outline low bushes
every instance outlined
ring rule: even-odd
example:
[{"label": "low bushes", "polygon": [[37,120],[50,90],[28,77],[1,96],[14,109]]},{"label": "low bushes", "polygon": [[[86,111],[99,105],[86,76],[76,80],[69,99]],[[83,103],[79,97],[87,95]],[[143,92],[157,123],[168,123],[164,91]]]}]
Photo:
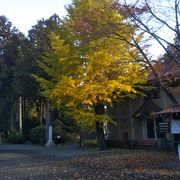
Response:
[{"label": "low bushes", "polygon": [[39,144],[45,144],[45,141],[46,137],[45,139],[46,134],[45,127],[44,125],[39,125],[41,126],[38,126],[32,129],[31,131],[31,135],[30,135],[32,143]]},{"label": "low bushes", "polygon": [[8,132],[8,136],[7,140],[9,143],[18,144],[23,144],[24,143],[24,139],[22,135],[21,135],[15,130],[13,129]]},{"label": "low bushes", "polygon": [[[53,139],[56,144],[65,143],[65,142],[68,143],[72,143],[77,142],[77,132],[75,131],[75,127],[66,125],[59,120],[58,119],[56,120],[52,123],[53,129]],[[61,143],[58,143],[59,142]]]}]

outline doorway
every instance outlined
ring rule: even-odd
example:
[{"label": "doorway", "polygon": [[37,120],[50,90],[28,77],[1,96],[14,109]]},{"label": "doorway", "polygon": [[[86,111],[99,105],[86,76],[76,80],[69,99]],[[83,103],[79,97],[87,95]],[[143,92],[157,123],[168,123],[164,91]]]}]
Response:
[{"label": "doorway", "polygon": [[149,118],[147,120],[146,118],[147,130],[147,137],[150,138],[155,138],[154,127],[154,120]]}]

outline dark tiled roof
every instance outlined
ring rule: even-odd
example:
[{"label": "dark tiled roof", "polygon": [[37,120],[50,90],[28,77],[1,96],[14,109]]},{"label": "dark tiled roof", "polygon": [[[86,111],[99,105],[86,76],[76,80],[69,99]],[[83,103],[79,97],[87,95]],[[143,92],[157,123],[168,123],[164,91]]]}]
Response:
[{"label": "dark tiled roof", "polygon": [[[160,77],[164,79],[165,81],[167,78],[172,80],[173,81],[177,81],[177,79],[180,79],[180,66],[179,66],[173,61],[162,61],[160,60],[156,62],[153,66],[153,67]],[[150,72],[148,76],[148,80],[155,80],[156,78],[153,72]],[[171,79],[172,78],[174,79]]]},{"label": "dark tiled roof", "polygon": [[[136,111],[132,116],[135,118],[141,117],[143,112],[147,110],[150,112],[158,112],[162,110],[162,108],[158,106],[154,103],[151,101],[147,101],[143,102],[143,103]],[[151,115],[150,113],[149,115]]]},{"label": "dark tiled roof", "polygon": [[180,115],[180,105],[178,105],[168,108],[165,109],[156,113],[153,114],[156,116],[169,116],[176,115]]}]

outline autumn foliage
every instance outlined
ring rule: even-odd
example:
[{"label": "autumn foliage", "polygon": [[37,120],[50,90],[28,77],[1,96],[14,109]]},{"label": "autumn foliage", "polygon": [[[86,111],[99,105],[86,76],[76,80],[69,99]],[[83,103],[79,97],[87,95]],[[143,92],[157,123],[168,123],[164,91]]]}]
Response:
[{"label": "autumn foliage", "polygon": [[[110,6],[112,2],[110,0],[100,1],[91,0],[93,1],[82,0],[80,1],[74,1],[68,8],[69,14],[63,23],[63,27],[67,32],[66,36],[59,34],[51,34],[51,50],[44,55],[44,61],[40,63],[41,68],[47,73],[49,78],[45,79],[41,77],[37,77],[37,79],[40,83],[44,95],[52,100],[59,107],[65,104],[69,109],[71,114],[82,127],[88,127],[92,129],[97,128],[97,124],[102,130],[102,123],[106,121],[112,121],[109,117],[103,114],[103,110],[101,112],[96,108],[102,105],[112,105],[114,101],[118,101],[126,97],[134,97],[142,91],[143,85],[146,80],[147,73],[143,63],[139,63],[141,58],[137,50],[128,43],[110,36],[107,33],[111,32],[118,35],[120,34],[130,40],[132,37],[129,31],[136,33],[136,27],[129,27],[124,21],[124,17],[120,15],[113,9]],[[136,38],[140,40],[142,36],[136,36]],[[118,28],[114,25],[118,24]]]}]

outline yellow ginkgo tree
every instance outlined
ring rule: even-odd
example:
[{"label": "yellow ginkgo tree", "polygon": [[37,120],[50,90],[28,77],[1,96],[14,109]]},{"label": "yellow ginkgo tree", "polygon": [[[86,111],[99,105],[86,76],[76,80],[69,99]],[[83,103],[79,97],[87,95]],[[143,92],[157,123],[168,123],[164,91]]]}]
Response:
[{"label": "yellow ginkgo tree", "polygon": [[[101,150],[106,148],[103,127],[103,122],[112,120],[106,115],[104,115],[104,105],[113,105],[113,101],[118,101],[126,97],[134,97],[142,91],[143,85],[146,80],[146,70],[143,63],[139,63],[140,56],[136,50],[124,41],[120,42],[120,41],[110,37],[104,36],[96,38],[91,38],[87,37],[87,43],[85,43],[86,36],[77,30],[77,26],[70,26],[76,23],[77,19],[72,18],[73,13],[83,10],[85,12],[81,6],[81,1],[73,1],[75,4],[69,7],[69,13],[68,18],[64,20],[64,25],[66,28],[66,38],[59,35],[52,34],[51,40],[52,50],[46,54],[44,62],[39,64],[48,75],[48,79],[38,77],[37,79],[39,82],[45,96],[51,99],[59,107],[63,105],[66,105],[70,111],[70,113],[77,121],[83,127],[96,129],[98,146]],[[103,6],[99,1],[82,1],[82,3],[88,3],[89,9],[92,13],[95,7],[96,12],[98,7],[103,13],[112,13],[107,16],[113,16],[115,21],[119,21],[122,25],[123,30],[127,25],[122,23],[124,19],[111,10],[109,10],[107,4],[111,1],[102,1],[107,6]],[[70,41],[64,41],[63,38],[73,41],[69,44]],[[102,18],[97,20],[105,23]],[[78,7],[74,6],[78,2]],[[125,35],[128,36],[128,30]],[[121,31],[119,28],[117,31]]]}]

